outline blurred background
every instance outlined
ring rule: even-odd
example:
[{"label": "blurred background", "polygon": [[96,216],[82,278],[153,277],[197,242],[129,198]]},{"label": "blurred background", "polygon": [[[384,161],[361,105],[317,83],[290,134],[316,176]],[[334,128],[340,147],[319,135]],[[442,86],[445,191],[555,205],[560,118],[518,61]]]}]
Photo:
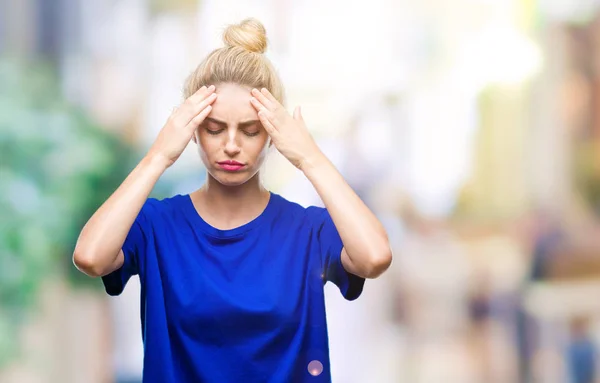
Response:
[{"label": "blurred background", "polygon": [[[326,285],[333,381],[343,383],[600,382],[600,99],[600,0],[0,0],[0,383],[141,383],[142,350],[139,320],[139,282],[131,280],[123,296],[109,299],[99,281],[76,272],[70,257],[81,226],[140,160],[174,107],[180,103],[183,80],[210,50],[221,46],[220,35],[226,25],[253,15],[265,23],[270,41],[268,53],[286,83],[289,110],[299,103],[316,141],[387,227],[395,255],[391,269],[379,279],[368,281],[361,299],[346,303],[335,286]],[[308,181],[275,151],[263,171],[265,182],[272,190],[306,206],[322,204]],[[194,191],[206,177],[196,151],[191,147],[161,179],[152,195],[157,198]]]}]

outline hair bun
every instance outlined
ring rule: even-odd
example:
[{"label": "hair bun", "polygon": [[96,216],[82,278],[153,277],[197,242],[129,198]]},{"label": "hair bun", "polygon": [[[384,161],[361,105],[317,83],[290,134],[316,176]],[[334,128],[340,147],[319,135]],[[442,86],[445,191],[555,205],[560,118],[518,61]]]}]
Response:
[{"label": "hair bun", "polygon": [[266,51],[267,45],[266,29],[261,22],[253,18],[249,18],[242,21],[238,24],[231,25],[227,27],[223,34],[223,40],[225,44],[230,47],[240,47],[250,52],[263,53]]}]

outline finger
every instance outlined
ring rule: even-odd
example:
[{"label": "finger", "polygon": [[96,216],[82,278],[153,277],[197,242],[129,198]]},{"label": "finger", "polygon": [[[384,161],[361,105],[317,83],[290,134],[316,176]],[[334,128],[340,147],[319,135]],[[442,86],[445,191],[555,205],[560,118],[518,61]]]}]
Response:
[{"label": "finger", "polygon": [[210,95],[215,92],[216,87],[213,85],[209,85],[211,86],[203,86],[200,88],[193,94],[188,98],[189,101],[193,103],[199,103]]},{"label": "finger", "polygon": [[261,90],[261,94],[265,95],[267,99],[271,101],[272,103],[279,104],[279,102],[271,93],[267,88],[262,88]]},{"label": "finger", "polygon": [[205,119],[210,113],[212,110],[212,105],[208,105],[197,115],[187,124],[186,129],[187,130],[191,133],[193,133]]},{"label": "finger", "polygon": [[250,101],[252,105],[256,110],[258,112],[262,111],[263,110],[268,110],[266,106],[262,104],[259,100],[254,97],[253,96],[250,100]]},{"label": "finger", "polygon": [[267,96],[262,93],[257,89],[253,89],[251,93],[258,101],[268,109],[272,111],[275,111],[278,105],[277,101],[275,103],[268,99]]},{"label": "finger", "polygon": [[206,107],[206,104],[203,104],[204,101],[210,98],[214,98],[215,90],[216,89],[214,85],[208,86],[210,87],[203,86],[198,89],[194,94],[187,98],[181,106],[182,112],[183,117],[181,123],[186,124]]},{"label": "finger", "polygon": [[274,117],[269,119],[276,125],[283,123],[290,115],[274,96],[266,88],[262,88],[260,92],[258,92],[257,98],[273,113]]},{"label": "finger", "polygon": [[267,115],[268,111],[263,110],[258,113],[258,115],[260,120],[263,126],[271,138],[275,134],[277,134],[277,130],[273,124],[272,124]]},{"label": "finger", "polygon": [[211,93],[210,95],[199,103],[195,104],[189,103],[188,102],[184,103],[180,109],[179,117],[177,121],[179,123],[182,125],[187,125],[194,118],[200,113],[208,106],[214,103],[217,97],[217,93]]},{"label": "finger", "polygon": [[[286,114],[289,118],[289,116],[285,110],[279,110],[272,111],[265,107],[260,101],[255,98],[252,98],[251,101],[252,104],[258,112],[263,112],[269,120],[273,126],[277,127],[284,123],[286,118]],[[281,114],[280,111],[284,111]]]},{"label": "finger", "polygon": [[277,129],[279,122],[277,116],[277,115],[265,108],[260,108],[262,109],[258,112],[259,116],[261,115],[269,121],[272,126],[276,129]]}]

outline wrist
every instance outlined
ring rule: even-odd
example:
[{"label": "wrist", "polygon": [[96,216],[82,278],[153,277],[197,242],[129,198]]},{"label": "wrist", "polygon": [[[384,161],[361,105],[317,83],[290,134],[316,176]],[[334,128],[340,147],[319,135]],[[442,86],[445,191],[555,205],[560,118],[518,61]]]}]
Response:
[{"label": "wrist", "polygon": [[169,168],[172,163],[165,157],[159,154],[153,153],[149,153],[142,159],[141,164],[158,171],[164,172],[168,168]]},{"label": "wrist", "polygon": [[306,175],[317,170],[330,163],[327,157],[319,150],[312,155],[304,158],[300,161],[299,169]]}]

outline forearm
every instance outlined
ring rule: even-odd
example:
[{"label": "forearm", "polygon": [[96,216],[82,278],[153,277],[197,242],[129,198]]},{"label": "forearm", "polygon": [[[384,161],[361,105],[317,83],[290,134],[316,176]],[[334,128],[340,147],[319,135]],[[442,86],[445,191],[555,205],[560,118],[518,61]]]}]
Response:
[{"label": "forearm", "polygon": [[332,163],[324,154],[320,153],[312,159],[304,162],[301,169],[312,184],[323,201],[339,233],[353,269],[363,276],[377,276],[387,268],[391,261],[391,252],[387,234],[382,224],[352,189]]},{"label": "forearm", "polygon": [[158,157],[145,157],[128,176],[119,187],[100,207],[87,222],[81,232],[76,245],[73,257],[75,265],[80,269],[90,275],[104,275],[109,268],[113,268],[128,233],[132,225],[156,183],[167,167],[165,162]]}]

